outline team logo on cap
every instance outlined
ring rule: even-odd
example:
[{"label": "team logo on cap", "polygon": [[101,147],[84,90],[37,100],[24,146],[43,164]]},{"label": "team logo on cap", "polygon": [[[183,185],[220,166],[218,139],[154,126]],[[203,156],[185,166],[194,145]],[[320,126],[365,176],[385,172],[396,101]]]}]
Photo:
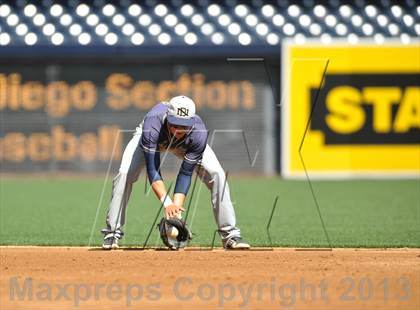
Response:
[{"label": "team logo on cap", "polygon": [[177,111],[177,115],[179,116],[186,117],[184,116],[189,116],[189,109],[188,109],[184,107],[180,107],[182,108],[178,108]]}]

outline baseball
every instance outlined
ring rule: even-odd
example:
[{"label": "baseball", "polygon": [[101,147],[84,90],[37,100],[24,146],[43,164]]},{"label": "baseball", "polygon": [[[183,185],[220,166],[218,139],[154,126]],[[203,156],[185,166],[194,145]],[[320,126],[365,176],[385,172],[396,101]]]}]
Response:
[{"label": "baseball", "polygon": [[175,227],[171,227],[173,228],[168,229],[167,234],[168,237],[172,239],[174,239],[178,236],[179,232],[177,228]]}]

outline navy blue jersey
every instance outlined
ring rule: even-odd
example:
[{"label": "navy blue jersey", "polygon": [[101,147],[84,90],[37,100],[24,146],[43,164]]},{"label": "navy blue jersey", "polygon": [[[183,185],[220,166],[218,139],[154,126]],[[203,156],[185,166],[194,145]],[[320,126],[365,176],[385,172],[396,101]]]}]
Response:
[{"label": "navy blue jersey", "polygon": [[175,188],[175,193],[180,192],[186,194],[188,191],[190,180],[195,166],[201,159],[207,144],[208,132],[201,118],[197,115],[194,116],[194,124],[187,132],[184,137],[178,140],[170,134],[167,126],[166,117],[168,106],[164,103],[159,103],[152,108],[146,115],[143,121],[142,132],[142,137],[140,143],[145,155],[149,179],[151,183],[162,178],[159,170],[160,162],[160,152],[168,150],[185,156],[182,163]]}]

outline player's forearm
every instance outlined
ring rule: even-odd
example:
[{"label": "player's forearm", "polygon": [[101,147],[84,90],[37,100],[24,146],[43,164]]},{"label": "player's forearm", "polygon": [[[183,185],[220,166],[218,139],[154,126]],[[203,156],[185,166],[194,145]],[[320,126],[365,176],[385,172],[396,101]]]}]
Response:
[{"label": "player's forearm", "polygon": [[151,185],[152,188],[154,192],[158,199],[162,201],[165,197],[169,196],[167,194],[167,191],[164,182],[161,180],[155,180]]},{"label": "player's forearm", "polygon": [[182,164],[179,172],[177,177],[174,191],[175,193],[184,194],[184,198],[188,192],[191,182],[191,180],[194,168],[196,164],[187,162],[184,160]]},{"label": "player's forearm", "polygon": [[175,217],[181,218],[181,212],[184,211],[183,205],[185,198],[185,194],[176,193],[174,196],[174,201],[172,201],[167,193],[165,186],[162,180],[158,180],[153,182],[151,186],[157,197],[163,204],[165,210],[166,218]]},{"label": "player's forearm", "polygon": [[[154,182],[153,182],[151,186],[158,199],[162,201],[167,197],[167,191],[164,183],[162,180],[158,180]],[[179,206],[183,206],[185,199],[186,195],[182,193],[175,193],[173,203]]]},{"label": "player's forearm", "polygon": [[174,196],[174,204],[178,206],[181,206],[181,208],[184,204],[185,199],[186,195],[182,193],[175,193]]},{"label": "player's forearm", "polygon": [[146,163],[147,173],[149,180],[151,184],[159,180],[162,180],[159,169],[160,165],[160,157],[159,153],[155,152],[150,153],[145,151],[144,154]]}]

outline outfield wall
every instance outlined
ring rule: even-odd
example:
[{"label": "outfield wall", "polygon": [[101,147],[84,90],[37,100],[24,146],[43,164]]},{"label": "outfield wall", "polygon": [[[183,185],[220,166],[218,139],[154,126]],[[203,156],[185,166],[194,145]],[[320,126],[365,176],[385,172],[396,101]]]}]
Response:
[{"label": "outfield wall", "polygon": [[[125,145],[136,127],[150,108],[158,102],[168,100],[179,93],[193,97],[197,105],[198,114],[202,117],[210,131],[209,143],[213,146],[226,170],[235,172],[275,174],[275,107],[273,95],[263,63],[239,63],[229,62],[224,58],[201,61],[178,61],[161,63],[157,60],[147,62],[136,59],[103,59],[99,61],[77,60],[65,58],[56,63],[47,60],[39,61],[35,60],[21,63],[19,59],[0,63],[0,108],[2,119],[0,139],[2,171],[77,171],[101,172],[106,170],[111,161],[113,171],[117,168]],[[168,155],[164,169],[176,172],[179,168],[175,159]]]},{"label": "outfield wall", "polygon": [[[199,115],[204,119],[210,131],[210,141],[226,171],[235,172],[271,175],[279,172],[284,178],[305,178],[307,172],[310,177],[335,178],[409,176],[418,177],[420,168],[420,49],[418,44],[404,45],[390,42],[380,45],[365,40],[353,45],[340,41],[327,45],[311,40],[302,45],[285,40],[280,54],[233,58],[229,55],[208,57],[200,56],[171,59],[168,55],[142,57],[132,55],[104,55],[100,57],[84,55],[48,58],[0,57],[0,158],[3,172],[65,171],[78,172],[105,172],[109,167],[115,172],[131,132],[155,103],[180,93],[190,96],[196,101]],[[163,168],[175,174],[179,167],[177,160],[168,155]]]}]

